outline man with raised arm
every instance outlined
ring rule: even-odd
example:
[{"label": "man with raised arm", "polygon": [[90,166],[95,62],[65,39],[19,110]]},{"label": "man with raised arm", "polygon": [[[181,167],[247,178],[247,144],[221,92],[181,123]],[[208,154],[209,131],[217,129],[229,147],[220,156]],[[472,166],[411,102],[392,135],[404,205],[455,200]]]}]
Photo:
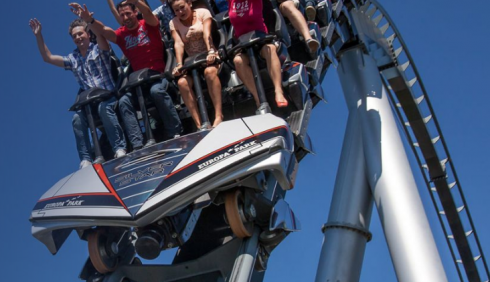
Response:
[{"label": "man with raised arm", "polygon": [[[54,55],[50,52],[43,39],[41,23],[36,19],[31,19],[29,24],[36,39],[38,48],[44,61],[53,65],[72,71],[81,89],[86,90],[94,87],[98,87],[109,90],[114,90],[114,82],[111,75],[110,46],[105,38],[97,37],[97,44],[91,43],[86,23],[80,19],[74,20],[69,27],[69,34],[77,48],[67,56]],[[117,158],[125,155],[126,144],[124,135],[115,112],[115,97],[102,102],[98,105],[98,112],[107,134],[110,143]],[[84,111],[77,111],[74,115],[72,122],[77,148],[81,162],[79,168],[83,168],[91,164],[92,160],[90,152],[90,143],[87,120]]]},{"label": "man with raised arm", "polygon": [[[152,12],[148,6],[142,1],[136,0],[121,1],[116,7],[123,25],[116,30],[106,26],[102,23],[94,18],[85,5],[82,9],[81,4],[73,3],[69,4],[73,9],[79,11],[80,17],[89,24],[90,27],[97,36],[101,36],[118,45],[128,59],[134,71],[147,68],[163,73],[165,68],[164,53],[164,48],[160,33],[159,20]],[[169,139],[179,135],[182,129],[181,123],[171,98],[167,92],[168,82],[164,77],[162,81],[154,83],[151,87],[150,91],[150,95],[157,108],[163,122],[164,132],[164,138]],[[137,20],[138,10],[142,14],[143,20]]]}]

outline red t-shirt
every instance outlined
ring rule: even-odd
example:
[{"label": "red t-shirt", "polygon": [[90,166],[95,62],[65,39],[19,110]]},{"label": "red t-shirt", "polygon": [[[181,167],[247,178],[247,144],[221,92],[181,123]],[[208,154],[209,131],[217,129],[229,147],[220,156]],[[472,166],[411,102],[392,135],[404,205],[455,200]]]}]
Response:
[{"label": "red t-shirt", "polygon": [[229,8],[229,19],[235,30],[235,35],[237,38],[246,33],[253,31],[261,31],[267,33],[267,29],[264,21],[262,12],[263,8],[262,0],[228,0]]},{"label": "red t-shirt", "polygon": [[140,20],[138,28],[130,30],[127,27],[123,26],[119,28],[115,31],[117,38],[116,43],[121,49],[124,54],[128,59],[134,71],[135,71],[145,68],[149,68],[160,72],[164,72],[165,67],[163,43],[161,37],[159,25],[153,26],[146,24],[144,20]]}]

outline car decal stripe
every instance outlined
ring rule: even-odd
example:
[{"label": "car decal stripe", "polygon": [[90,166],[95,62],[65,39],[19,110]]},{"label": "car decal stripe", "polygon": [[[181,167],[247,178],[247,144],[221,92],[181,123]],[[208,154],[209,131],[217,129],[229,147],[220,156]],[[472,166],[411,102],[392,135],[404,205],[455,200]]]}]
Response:
[{"label": "car decal stripe", "polygon": [[118,201],[125,209],[129,211],[128,209],[122,200],[116,192],[112,186],[105,173],[103,169],[101,164],[94,164],[93,166],[98,175],[107,188],[110,192]]},{"label": "car decal stripe", "polygon": [[120,204],[114,196],[110,193],[82,193],[78,194],[68,194],[44,199],[36,203],[34,211],[44,211],[53,209],[66,208],[102,208],[100,207],[122,208]]},{"label": "car decal stripe", "polygon": [[38,203],[46,201],[48,201],[61,198],[67,198],[81,196],[103,196],[112,195],[112,194],[108,192],[106,193],[84,193],[72,194],[68,194],[56,196],[51,197],[38,200]]},{"label": "car decal stripe", "polygon": [[279,127],[272,128],[268,130],[249,136],[229,144],[210,153],[196,160],[177,170],[167,175],[166,179],[167,179],[173,175],[191,166],[198,162],[203,160],[214,154],[227,148],[237,144],[243,141],[256,137],[275,130],[282,128],[288,128],[285,126],[277,126]]}]

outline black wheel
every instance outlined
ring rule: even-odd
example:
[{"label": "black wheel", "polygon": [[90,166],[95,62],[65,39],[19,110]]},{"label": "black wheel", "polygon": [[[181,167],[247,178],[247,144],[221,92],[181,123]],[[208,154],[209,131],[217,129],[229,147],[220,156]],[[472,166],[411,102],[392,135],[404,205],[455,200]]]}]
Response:
[{"label": "black wheel", "polygon": [[253,222],[247,221],[244,211],[244,199],[242,194],[240,190],[233,190],[235,191],[228,192],[225,196],[225,209],[228,222],[234,234],[239,238],[246,238],[252,236],[253,230]]},{"label": "black wheel", "polygon": [[273,246],[271,247],[277,246],[280,242],[284,240],[288,234],[285,230],[281,230],[269,231],[267,230],[260,233],[259,237],[259,241],[260,241],[262,245],[267,246]]},{"label": "black wheel", "polygon": [[90,259],[94,267],[99,273],[103,274],[114,271],[118,264],[118,258],[116,254],[112,251],[111,246],[114,241],[110,240],[105,231],[100,229],[93,232],[89,234],[87,238],[88,242],[89,254]]}]

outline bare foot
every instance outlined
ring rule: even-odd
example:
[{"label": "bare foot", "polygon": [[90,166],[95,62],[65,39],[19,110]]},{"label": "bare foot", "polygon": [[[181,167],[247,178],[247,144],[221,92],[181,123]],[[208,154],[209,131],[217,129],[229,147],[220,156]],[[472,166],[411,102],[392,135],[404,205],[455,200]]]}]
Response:
[{"label": "bare foot", "polygon": [[212,127],[214,128],[218,126],[223,120],[223,116],[222,115],[220,116],[216,116]]},{"label": "bare foot", "polygon": [[284,96],[283,93],[277,93],[277,91],[275,97],[276,103],[279,108],[286,107],[288,106],[288,102]]}]

